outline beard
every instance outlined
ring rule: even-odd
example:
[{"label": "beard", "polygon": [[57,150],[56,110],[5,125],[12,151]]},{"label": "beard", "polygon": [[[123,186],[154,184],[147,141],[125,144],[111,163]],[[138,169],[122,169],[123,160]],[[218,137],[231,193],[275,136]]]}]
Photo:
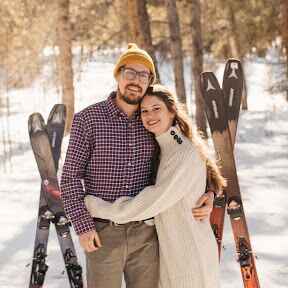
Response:
[{"label": "beard", "polygon": [[[140,104],[141,101],[143,97],[142,92],[142,88],[138,86],[134,85],[127,85],[124,90],[124,93],[122,94],[118,86],[118,93],[121,99],[125,102],[130,105],[136,105]],[[137,94],[129,91],[128,93],[127,89],[129,86],[138,87],[136,88],[140,89],[141,96],[135,97],[135,94]],[[131,94],[132,96],[132,97],[130,96]]]}]

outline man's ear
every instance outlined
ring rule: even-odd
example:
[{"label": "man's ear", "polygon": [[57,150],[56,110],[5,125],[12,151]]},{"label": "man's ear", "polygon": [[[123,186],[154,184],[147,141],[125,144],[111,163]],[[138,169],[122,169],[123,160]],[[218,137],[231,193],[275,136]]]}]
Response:
[{"label": "man's ear", "polygon": [[[149,86],[153,84],[159,84],[158,83],[157,79],[156,78],[155,80],[153,75],[151,78],[150,76]],[[154,82],[155,83],[153,83],[153,82]]]},{"label": "man's ear", "polygon": [[116,81],[119,82],[121,75],[120,71],[121,72],[119,69],[118,71],[115,78],[116,78]]}]

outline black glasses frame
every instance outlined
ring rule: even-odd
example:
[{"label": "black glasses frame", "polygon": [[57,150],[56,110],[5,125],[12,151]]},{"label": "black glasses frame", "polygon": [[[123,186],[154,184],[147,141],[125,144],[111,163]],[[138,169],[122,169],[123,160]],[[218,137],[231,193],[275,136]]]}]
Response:
[{"label": "black glasses frame", "polygon": [[[128,67],[122,66],[120,69],[121,72],[123,76],[126,80],[135,80],[138,75],[139,82],[143,83],[141,84],[146,84],[150,82],[151,81],[151,77],[152,77],[151,73],[149,73],[142,71],[136,71],[135,69]],[[135,73],[133,79],[127,79],[124,75],[125,70],[128,70]],[[143,73],[148,75],[148,77],[147,82],[145,79],[141,78],[141,75],[143,75]]]}]

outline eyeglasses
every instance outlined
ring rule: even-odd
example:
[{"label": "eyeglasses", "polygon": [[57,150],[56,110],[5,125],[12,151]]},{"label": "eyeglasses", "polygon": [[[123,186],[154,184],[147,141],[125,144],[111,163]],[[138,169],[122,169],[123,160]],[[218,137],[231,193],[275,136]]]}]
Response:
[{"label": "eyeglasses", "polygon": [[139,82],[143,84],[147,84],[150,80],[150,73],[146,72],[143,71],[139,72],[131,68],[127,68],[123,67],[121,70],[122,75],[125,80],[131,81],[135,80],[138,75]]}]

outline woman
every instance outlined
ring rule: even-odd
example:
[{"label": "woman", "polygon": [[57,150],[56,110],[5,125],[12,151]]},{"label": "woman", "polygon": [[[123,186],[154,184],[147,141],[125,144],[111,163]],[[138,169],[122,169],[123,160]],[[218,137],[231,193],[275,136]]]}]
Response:
[{"label": "woman", "polygon": [[191,214],[191,209],[205,190],[206,182],[206,166],[208,166],[209,175],[213,178],[217,188],[222,188],[225,182],[219,173],[216,165],[208,158],[203,145],[196,134],[192,134],[191,129],[185,118],[176,106],[176,100],[172,93],[161,85],[155,85],[148,88],[147,92],[141,103],[141,117],[145,128],[154,134],[160,148],[160,163],[155,185],[147,187],[134,198],[122,197],[111,203],[90,195],[85,198],[86,207],[93,217],[108,219],[117,223],[123,223],[142,220],[154,217],[156,227],[159,240],[160,256],[160,280],[159,287],[168,288],[214,288],[219,287],[219,267],[216,241],[208,220],[202,221],[196,221]]}]

